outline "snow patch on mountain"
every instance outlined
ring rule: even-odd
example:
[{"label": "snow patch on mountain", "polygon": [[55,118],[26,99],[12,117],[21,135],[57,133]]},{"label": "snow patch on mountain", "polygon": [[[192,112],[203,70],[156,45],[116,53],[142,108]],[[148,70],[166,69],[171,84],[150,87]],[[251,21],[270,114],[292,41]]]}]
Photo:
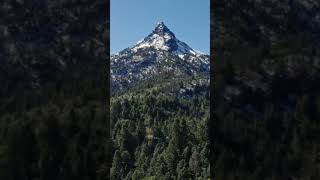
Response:
[{"label": "snow patch on mountain", "polygon": [[193,49],[185,43],[176,38],[173,32],[171,32],[162,22],[157,24],[156,28],[145,38],[141,40],[134,45],[121,51],[116,55],[111,55],[112,82],[113,86],[120,87],[130,86],[130,84],[134,84],[139,81],[158,77],[162,75],[166,76],[170,74],[172,78],[183,76],[188,76],[192,75],[195,76],[199,74],[209,74],[209,56]]},{"label": "snow patch on mountain", "polygon": [[134,53],[141,49],[152,48],[159,50],[170,51],[171,53],[176,55],[182,58],[187,54],[191,54],[196,56],[203,55],[205,54],[193,49],[190,47],[185,43],[177,39],[173,33],[165,26],[163,22],[159,22],[153,32],[150,35],[143,39],[139,41],[133,46],[132,45],[131,49]]}]

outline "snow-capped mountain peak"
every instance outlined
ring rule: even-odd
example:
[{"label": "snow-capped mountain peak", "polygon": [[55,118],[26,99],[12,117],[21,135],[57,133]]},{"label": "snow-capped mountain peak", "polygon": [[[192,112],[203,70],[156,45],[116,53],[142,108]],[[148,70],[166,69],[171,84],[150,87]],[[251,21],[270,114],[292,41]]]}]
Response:
[{"label": "snow-capped mountain peak", "polygon": [[152,33],[142,40],[141,40],[130,49],[135,52],[139,50],[148,48],[152,48],[158,50],[162,50],[167,51],[180,57],[181,58],[186,55],[188,54],[197,55],[202,55],[198,51],[193,49],[190,47],[185,43],[176,38],[175,34],[163,23],[165,22],[158,22],[156,26]]},{"label": "snow-capped mountain peak", "polygon": [[130,87],[139,82],[156,78],[170,75],[171,78],[179,78],[192,75],[193,76],[201,74],[209,74],[209,56],[201,53],[193,49],[183,42],[178,39],[172,31],[162,22],[159,22],[149,35],[132,46],[122,51],[115,55],[111,56],[111,64],[112,84],[113,88],[118,88],[122,89],[126,87]]},{"label": "snow-capped mountain peak", "polygon": [[163,23],[165,22],[161,22],[157,23],[157,24],[153,32],[154,34],[158,34],[160,36],[164,36],[166,35],[172,37],[170,38],[175,38],[174,32],[173,34],[168,27]]}]

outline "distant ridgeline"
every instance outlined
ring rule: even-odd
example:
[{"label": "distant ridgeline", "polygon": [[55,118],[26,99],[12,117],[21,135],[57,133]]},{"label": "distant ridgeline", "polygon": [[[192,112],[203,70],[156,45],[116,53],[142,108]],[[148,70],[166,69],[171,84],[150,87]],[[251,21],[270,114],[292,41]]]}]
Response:
[{"label": "distant ridgeline", "polygon": [[111,123],[113,146],[113,159],[111,173],[111,179],[141,179],[145,178],[152,179],[209,179],[210,167],[208,158],[209,152],[209,141],[207,131],[207,124],[209,117],[209,56],[201,53],[191,48],[185,43],[177,39],[173,33],[161,21],[156,27],[151,34],[133,46],[126,49],[111,57],[112,96],[111,103]]}]

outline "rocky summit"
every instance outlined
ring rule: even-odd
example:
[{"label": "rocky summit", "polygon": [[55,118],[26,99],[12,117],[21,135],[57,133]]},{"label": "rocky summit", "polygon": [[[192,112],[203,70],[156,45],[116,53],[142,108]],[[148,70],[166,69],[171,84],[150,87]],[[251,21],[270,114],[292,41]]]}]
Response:
[{"label": "rocky summit", "polygon": [[130,87],[142,81],[168,76],[172,79],[176,78],[180,78],[188,76],[194,76],[206,74],[209,75],[209,55],[206,55],[192,48],[184,42],[179,40],[175,35],[163,22],[159,22],[151,33],[143,39],[132,46],[127,48],[116,54],[111,56],[112,89],[117,90]]}]

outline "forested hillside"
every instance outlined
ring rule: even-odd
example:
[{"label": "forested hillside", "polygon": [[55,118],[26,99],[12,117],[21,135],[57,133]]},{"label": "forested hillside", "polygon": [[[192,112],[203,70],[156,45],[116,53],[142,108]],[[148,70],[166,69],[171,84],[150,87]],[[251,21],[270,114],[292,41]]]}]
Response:
[{"label": "forested hillside", "polygon": [[110,179],[125,179],[129,180],[156,179],[176,180],[181,179],[208,179],[210,174],[209,153],[208,125],[209,115],[209,56],[201,53],[178,39],[175,35],[163,22],[159,22],[151,33],[142,40],[111,57],[111,85],[112,89],[111,108],[111,125],[113,148],[113,158]]},{"label": "forested hillside", "polygon": [[[77,67],[73,67],[63,74],[64,80],[57,82],[44,84],[41,89],[25,90],[17,91],[8,97],[2,96],[1,101],[0,132],[1,136],[0,147],[0,179],[32,179],[36,178],[43,179],[107,179],[109,172],[108,164],[110,151],[109,138],[109,125],[105,98],[106,86],[104,86],[106,81],[104,76],[102,76],[105,69],[101,67],[101,63],[91,64],[91,66],[86,66],[79,64]],[[90,77],[95,76],[95,81]]]},{"label": "forested hillside", "polygon": [[[112,137],[114,148],[111,175],[111,179],[205,179],[209,179],[210,167],[208,158],[209,152],[209,142],[207,129],[207,125],[209,117],[209,96],[208,83],[204,84],[199,84],[200,78],[196,78],[192,80],[183,79],[179,81],[168,80],[159,84],[154,83],[149,87],[140,88],[136,90],[130,90],[123,94],[111,97],[111,121]],[[195,83],[192,89],[187,92],[183,91],[191,82]]]},{"label": "forested hillside", "polygon": [[212,81],[213,114],[210,129],[210,135],[214,151],[211,155],[212,173],[216,179],[232,180],[237,179],[265,179],[272,180],[285,179],[314,180],[320,178],[320,123],[319,119],[320,115],[320,89],[319,82],[320,78],[319,30],[319,1],[294,0],[282,1],[216,1],[212,6],[215,19],[211,26],[215,38],[212,41],[213,45],[215,74]]},{"label": "forested hillside", "polygon": [[107,106],[109,90],[107,84],[108,80],[106,71],[108,67],[107,48],[108,9],[109,1],[85,1],[79,0],[51,1],[47,0],[39,1],[34,0],[14,1],[0,1],[0,12],[1,16],[0,27],[0,55],[1,59],[0,78],[0,179],[9,180],[37,179],[42,180],[76,180],[109,179],[110,153],[108,110]]}]

